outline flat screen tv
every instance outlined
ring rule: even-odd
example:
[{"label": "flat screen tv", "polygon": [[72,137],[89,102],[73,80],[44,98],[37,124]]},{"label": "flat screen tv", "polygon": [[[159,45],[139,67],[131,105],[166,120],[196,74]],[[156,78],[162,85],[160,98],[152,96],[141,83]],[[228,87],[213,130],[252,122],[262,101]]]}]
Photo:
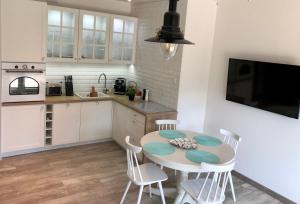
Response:
[{"label": "flat screen tv", "polygon": [[290,117],[298,119],[299,115],[300,84],[300,66],[263,62],[238,59],[234,59],[230,58],[229,64],[226,100],[242,104],[264,110]]}]

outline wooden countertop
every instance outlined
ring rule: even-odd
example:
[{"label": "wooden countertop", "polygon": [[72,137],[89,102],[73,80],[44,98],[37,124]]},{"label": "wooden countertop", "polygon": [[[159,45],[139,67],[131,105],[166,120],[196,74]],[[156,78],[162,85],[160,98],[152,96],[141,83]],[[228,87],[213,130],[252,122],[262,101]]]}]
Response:
[{"label": "wooden countertop", "polygon": [[178,112],[175,110],[167,107],[157,103],[150,101],[146,102],[142,100],[129,101],[127,96],[124,96],[111,94],[109,97],[95,98],[81,99],[80,97],[76,96],[56,96],[46,97],[46,101],[28,102],[7,103],[3,103],[2,106],[9,106],[26,105],[47,104],[73,103],[83,102],[100,101],[104,101],[111,100],[119,103],[140,113],[144,115],[163,113],[170,112]]}]

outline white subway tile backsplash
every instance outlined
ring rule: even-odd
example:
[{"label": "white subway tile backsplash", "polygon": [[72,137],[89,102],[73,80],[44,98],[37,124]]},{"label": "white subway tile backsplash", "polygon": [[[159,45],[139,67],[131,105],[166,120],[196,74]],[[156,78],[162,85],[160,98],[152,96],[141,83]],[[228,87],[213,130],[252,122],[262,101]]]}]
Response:
[{"label": "white subway tile backsplash", "polygon": [[92,86],[95,86],[98,91],[101,91],[104,87],[104,78],[101,78],[100,84],[98,84],[98,78],[101,73],[105,73],[107,76],[107,88],[112,89],[116,78],[121,77],[127,78],[128,72],[128,65],[104,65],[82,64],[47,64],[47,69],[46,74],[47,78],[47,82],[55,83],[64,82],[64,75],[72,75],[73,77],[74,88],[74,92],[86,92],[90,91]]},{"label": "white subway tile backsplash", "polygon": [[[158,28],[162,26],[164,13],[168,10],[168,1],[156,1],[154,2],[142,2],[133,4],[132,9],[132,14],[139,19],[138,24],[138,33],[136,57],[136,63],[133,71],[128,70],[128,76],[136,80],[141,87],[146,88],[150,90],[150,99],[154,101],[175,109],[177,108],[180,72],[181,68],[181,63],[182,47],[180,46],[176,57],[168,61],[163,58],[160,52],[160,45],[143,41],[147,38],[153,37]],[[187,0],[179,1],[178,10],[182,15],[181,24],[184,25],[185,21],[184,17],[186,12],[186,8]]]}]

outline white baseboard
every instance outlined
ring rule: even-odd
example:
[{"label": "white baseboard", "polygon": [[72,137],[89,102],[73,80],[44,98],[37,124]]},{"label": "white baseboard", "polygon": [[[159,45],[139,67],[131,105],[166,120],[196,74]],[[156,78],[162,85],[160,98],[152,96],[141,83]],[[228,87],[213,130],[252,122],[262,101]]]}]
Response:
[{"label": "white baseboard", "polygon": [[83,145],[99,143],[112,141],[112,139],[110,138],[108,139],[103,139],[90,141],[84,142],[73,143],[69,144],[59,145],[51,145],[39,148],[30,149],[26,150],[17,151],[2,153],[0,156],[0,160],[3,158],[15,156],[20,155],[33,153],[45,151],[59,149],[65,148],[78,146]]}]

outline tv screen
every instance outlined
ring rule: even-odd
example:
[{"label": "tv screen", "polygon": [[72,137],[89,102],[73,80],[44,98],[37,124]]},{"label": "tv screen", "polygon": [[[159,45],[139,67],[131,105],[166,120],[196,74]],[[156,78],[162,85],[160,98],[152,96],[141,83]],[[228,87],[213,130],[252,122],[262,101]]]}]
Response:
[{"label": "tv screen", "polygon": [[281,64],[263,62],[238,59],[229,59],[229,64],[226,99],[227,100],[257,108],[275,113],[298,119],[299,113],[300,85],[300,66]]}]

